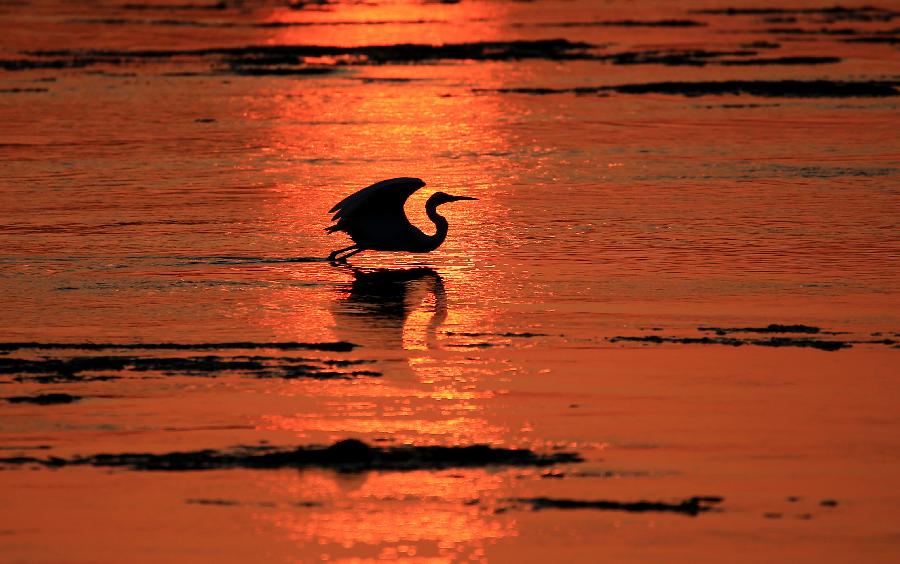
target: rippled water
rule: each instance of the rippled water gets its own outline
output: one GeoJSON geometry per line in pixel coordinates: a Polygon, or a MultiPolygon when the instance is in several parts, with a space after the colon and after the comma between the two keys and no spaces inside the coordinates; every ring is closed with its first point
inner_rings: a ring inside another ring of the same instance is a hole
{"type": "Polygon", "coordinates": [[[898,243],[897,12],[852,1],[840,10],[828,3],[611,1],[296,3],[262,0],[218,3],[0,2],[0,288],[5,306],[0,311],[0,465],[3,479],[2,560],[40,562],[383,559],[525,561],[892,561],[898,554],[897,298],[900,251],[898,243]],[[232,453],[239,444],[284,449],[328,445],[350,437],[380,448],[474,445],[576,453],[584,462],[518,466],[485,461],[403,471],[385,467],[349,472],[330,463],[294,468],[223,467],[165,472],[126,464],[109,469],[100,454],[198,452],[232,453]],[[407,203],[407,214],[428,232],[423,201],[437,189],[480,198],[441,207],[451,230],[445,245],[427,256],[366,252],[340,267],[323,260],[347,238],[325,234],[331,206],[360,187],[395,176],[421,176],[429,185],[407,203]],[[650,501],[677,507],[694,496],[719,496],[698,514],[614,505],[650,501]],[[33,403],[50,393],[75,395],[72,403],[33,403]],[[568,509],[561,500],[594,503],[568,509]]]}

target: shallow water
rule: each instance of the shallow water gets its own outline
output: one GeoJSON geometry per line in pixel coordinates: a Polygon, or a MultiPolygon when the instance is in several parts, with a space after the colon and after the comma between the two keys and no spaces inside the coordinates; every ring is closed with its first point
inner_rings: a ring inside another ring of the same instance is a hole
{"type": "Polygon", "coordinates": [[[262,1],[214,3],[0,2],[0,292],[0,363],[3,560],[37,562],[249,560],[570,561],[894,561],[900,552],[897,394],[898,274],[897,11],[802,1],[789,10],[775,2],[622,2],[290,3],[262,1]],[[406,204],[412,221],[428,230],[423,201],[437,189],[480,198],[441,207],[451,226],[446,244],[427,256],[367,252],[336,268],[322,258],[347,239],[325,234],[330,206],[360,187],[394,176],[419,176],[429,184],[406,204]],[[286,451],[332,444],[358,438],[372,447],[350,456],[261,468],[244,445],[286,451]],[[426,447],[475,445],[581,457],[581,462],[510,464],[487,452],[434,464],[426,447]],[[98,455],[176,452],[216,468],[161,470],[98,455]],[[414,469],[384,464],[409,446],[414,469]],[[722,498],[685,513],[695,495],[722,498]]]}

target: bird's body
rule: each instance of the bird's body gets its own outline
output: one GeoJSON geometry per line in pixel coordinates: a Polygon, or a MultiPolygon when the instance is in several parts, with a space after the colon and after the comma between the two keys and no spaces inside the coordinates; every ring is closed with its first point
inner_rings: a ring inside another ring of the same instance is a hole
{"type": "Polygon", "coordinates": [[[435,235],[427,235],[410,222],[404,213],[404,204],[410,195],[426,184],[418,178],[403,177],[381,181],[348,196],[330,210],[336,223],[325,230],[330,233],[344,230],[356,244],[330,253],[329,260],[343,260],[352,255],[365,250],[394,251],[421,253],[433,251],[443,243],[447,235],[448,225],[446,219],[437,213],[437,207],[444,203],[461,200],[475,200],[476,198],[450,195],[442,192],[435,193],[426,201],[426,214],[436,225],[435,235]],[[346,252],[344,256],[338,259],[338,255],[346,252]]]}

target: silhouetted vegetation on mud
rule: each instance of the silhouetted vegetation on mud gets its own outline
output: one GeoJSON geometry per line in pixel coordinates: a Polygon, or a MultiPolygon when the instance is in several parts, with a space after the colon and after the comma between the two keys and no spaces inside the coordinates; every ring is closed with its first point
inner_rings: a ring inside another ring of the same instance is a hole
{"type": "Polygon", "coordinates": [[[50,393],[48,394],[41,394],[33,396],[13,396],[4,398],[7,402],[15,404],[27,404],[44,405],[67,404],[82,400],[81,397],[63,393],[50,393]]]}
{"type": "Polygon", "coordinates": [[[15,465],[36,465],[48,467],[82,466],[119,467],[134,470],[180,471],[245,468],[252,469],[269,469],[314,467],[329,468],[345,472],[376,470],[435,470],[448,468],[502,466],[546,466],[561,463],[581,462],[582,458],[574,453],[539,454],[527,449],[511,449],[492,447],[487,445],[457,446],[421,446],[375,447],[354,439],[347,439],[326,447],[309,446],[287,449],[265,446],[245,446],[226,451],[206,450],[157,454],[143,453],[104,454],[66,459],[57,457],[40,458],[34,457],[0,458],[0,464],[15,465]]]}
{"type": "Polygon", "coordinates": [[[530,506],[534,511],[546,509],[579,510],[589,509],[594,510],[636,512],[660,512],[677,513],[692,516],[713,510],[715,505],[723,501],[723,497],[713,496],[696,496],[678,502],[672,503],[657,501],[648,501],[622,502],[606,500],[584,500],[540,497],[528,498],[517,498],[511,501],[521,504],[530,506]]]}

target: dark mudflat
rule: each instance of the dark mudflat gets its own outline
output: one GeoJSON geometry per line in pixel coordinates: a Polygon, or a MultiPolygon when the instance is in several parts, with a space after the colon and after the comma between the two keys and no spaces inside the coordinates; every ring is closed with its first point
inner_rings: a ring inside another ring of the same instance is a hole
{"type": "Polygon", "coordinates": [[[97,63],[118,63],[125,61],[167,60],[176,57],[221,57],[236,63],[263,65],[297,65],[306,57],[345,57],[348,64],[367,64],[410,63],[445,60],[470,60],[493,61],[534,59],[563,60],[592,59],[592,55],[585,51],[595,46],[581,42],[573,42],[563,39],[549,39],[530,41],[452,43],[440,45],[406,43],[402,44],[355,46],[303,45],[257,45],[238,47],[172,50],[162,49],[130,50],[51,50],[33,51],[26,54],[36,57],[55,57],[97,63]]]}
{"type": "Polygon", "coordinates": [[[448,331],[444,333],[449,336],[474,337],[485,337],[489,336],[509,338],[530,338],[548,336],[548,334],[543,333],[521,332],[501,332],[497,333],[489,332],[460,332],[448,331]]]}
{"type": "Polygon", "coordinates": [[[784,8],[760,7],[734,8],[736,7],[692,10],[691,13],[697,14],[735,16],[818,16],[820,21],[831,23],[842,21],[890,21],[900,16],[900,12],[884,8],[869,6],[853,7],[834,6],[830,7],[812,7],[804,8],[794,7],[784,8]]]}
{"type": "Polygon", "coordinates": [[[633,51],[594,56],[596,60],[607,61],[617,65],[635,65],[656,64],[670,66],[704,66],[717,64],[734,66],[799,65],[803,66],[836,63],[842,61],[839,57],[825,56],[757,57],[759,51],[747,49],[716,51],[712,50],[695,49],[691,50],[655,50],[633,51]]]}
{"type": "Polygon", "coordinates": [[[216,356],[166,357],[127,355],[104,355],[55,358],[24,359],[11,357],[0,357],[0,375],[13,375],[15,380],[43,383],[53,383],[63,381],[85,381],[113,377],[108,376],[84,375],[89,372],[107,372],[111,371],[127,373],[159,372],[169,375],[215,377],[223,373],[237,373],[251,377],[293,379],[300,378],[323,379],[348,379],[364,376],[381,376],[380,372],[369,370],[345,370],[356,366],[373,362],[368,360],[346,359],[324,359],[265,356],[216,356]]]}
{"type": "MultiPolygon", "coordinates": [[[[761,97],[802,98],[821,98],[892,97],[900,95],[895,81],[884,81],[777,80],[734,80],[728,81],[666,82],[631,84],[608,86],[590,86],[570,88],[546,88],[538,87],[516,88],[502,88],[491,91],[495,92],[540,95],[564,94],[589,95],[604,95],[612,92],[624,94],[662,94],[692,97],[730,95],[745,95],[761,97]]],[[[476,93],[485,89],[474,89],[476,93]]]]}
{"type": "MultiPolygon", "coordinates": [[[[708,25],[707,23],[695,20],[683,19],[667,19],[663,20],[609,20],[578,22],[578,21],[554,22],[543,22],[530,25],[538,27],[552,27],[569,28],[592,27],[659,27],[666,28],[671,27],[675,28],[704,27],[708,25]]],[[[513,27],[523,27],[530,24],[518,24],[513,27]]]]}
{"type": "Polygon", "coordinates": [[[530,505],[533,510],[553,509],[574,510],[580,510],[587,509],[609,511],[644,512],[667,512],[695,516],[701,513],[713,510],[713,506],[722,502],[723,498],[715,496],[695,496],[676,503],[669,503],[657,501],[648,501],[624,502],[601,500],[593,501],[542,497],[530,498],[514,498],[515,503],[530,505]]]}
{"type": "Polygon", "coordinates": [[[752,80],[742,81],[729,81],[677,82],[666,82],[623,85],[608,87],[613,91],[626,94],[674,94],[692,97],[710,95],[748,95],[762,97],[808,98],[890,97],[899,95],[895,82],[875,81],[787,80],[770,81],[766,80],[752,80]]]}
{"type": "Polygon", "coordinates": [[[180,471],[226,469],[271,469],[316,467],[348,472],[379,470],[407,471],[412,470],[434,470],[471,467],[478,468],[491,466],[540,467],[561,463],[581,462],[582,458],[574,453],[538,454],[530,450],[497,448],[486,445],[459,447],[425,446],[374,447],[357,440],[350,439],[337,442],[327,447],[300,447],[290,450],[279,449],[275,447],[239,447],[229,451],[207,450],[159,454],[141,453],[106,454],[66,459],[55,457],[44,458],[28,457],[0,458],[0,464],[13,465],[38,465],[48,467],[80,466],[117,467],[133,470],[180,471]]]}
{"type": "Polygon", "coordinates": [[[616,336],[607,339],[610,343],[625,342],[638,342],[660,344],[665,343],[739,346],[750,345],[770,347],[791,347],[812,348],[825,351],[835,351],[852,347],[851,342],[803,338],[781,337],[772,337],[764,339],[744,339],[729,337],[670,337],[652,335],[648,336],[616,336]]]}
{"type": "Polygon", "coordinates": [[[822,330],[818,327],[799,324],[793,325],[770,324],[764,327],[725,328],[704,326],[697,328],[701,331],[711,331],[723,335],[729,333],[792,333],[817,334],[822,330]]]}
{"type": "Polygon", "coordinates": [[[17,404],[26,403],[38,405],[49,405],[74,403],[84,398],[64,393],[50,393],[48,394],[41,394],[34,396],[14,396],[5,398],[6,402],[17,404]]]}
{"type": "Polygon", "coordinates": [[[341,341],[335,342],[310,343],[296,342],[234,342],[212,343],[63,343],[41,342],[0,342],[0,351],[13,351],[27,349],[98,350],[120,349],[125,350],[216,350],[239,349],[312,350],[334,352],[348,352],[359,346],[352,343],[341,341]]]}

